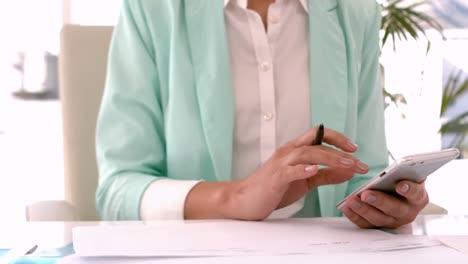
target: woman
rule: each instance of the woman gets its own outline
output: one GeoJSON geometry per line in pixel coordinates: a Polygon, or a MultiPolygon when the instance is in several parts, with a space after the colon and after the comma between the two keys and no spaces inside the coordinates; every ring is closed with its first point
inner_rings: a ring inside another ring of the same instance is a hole
{"type": "MultiPolygon", "coordinates": [[[[268,217],[301,217],[339,216],[334,205],[387,165],[382,99],[378,76],[380,8],[374,0],[226,0],[144,0],[138,1],[126,0],[111,46],[107,85],[98,122],[97,145],[100,180],[97,196],[97,208],[102,218],[108,220],[197,219],[220,218],[248,220],[262,220],[268,217]],[[317,130],[312,124],[326,124],[324,141],[332,146],[311,146],[317,130]]],[[[411,222],[428,201],[424,185],[402,181],[398,187],[399,199],[380,192],[366,192],[362,196],[349,199],[342,213],[360,227],[395,227],[411,222]]]]}

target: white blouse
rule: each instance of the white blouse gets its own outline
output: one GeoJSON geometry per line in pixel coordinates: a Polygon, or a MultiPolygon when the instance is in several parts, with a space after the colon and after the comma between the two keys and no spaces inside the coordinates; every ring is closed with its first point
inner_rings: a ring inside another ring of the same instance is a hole
{"type": "MultiPolygon", "coordinates": [[[[241,179],[250,175],[269,159],[276,149],[307,131],[311,126],[309,63],[309,27],[307,0],[278,0],[269,6],[267,32],[259,14],[247,8],[247,0],[225,0],[225,19],[230,55],[235,104],[235,126],[233,147],[233,179],[241,179]]],[[[185,181],[165,179],[154,182],[145,192],[141,205],[141,216],[143,220],[170,219],[183,219],[185,202],[188,193],[199,181],[185,181]]],[[[290,206],[274,212],[269,218],[279,218],[290,217],[303,207],[303,199],[290,206]]]]}

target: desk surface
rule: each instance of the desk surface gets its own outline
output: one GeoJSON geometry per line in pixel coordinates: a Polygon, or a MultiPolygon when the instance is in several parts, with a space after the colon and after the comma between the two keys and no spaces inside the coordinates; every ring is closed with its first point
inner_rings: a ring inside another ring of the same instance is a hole
{"type": "MultiPolygon", "coordinates": [[[[72,241],[72,237],[71,232],[73,227],[101,225],[104,222],[36,222],[34,223],[4,223],[0,224],[0,248],[12,248],[20,243],[29,242],[33,242],[43,248],[57,248],[64,247],[72,241]]],[[[458,249],[468,255],[468,216],[460,216],[439,215],[435,216],[420,216],[411,224],[390,232],[401,234],[427,235],[439,238],[448,245],[458,249]]],[[[135,222],[128,222],[129,225],[141,223],[135,222]]],[[[343,218],[339,221],[348,221],[343,218]]],[[[111,223],[104,223],[105,224],[113,225],[111,223]]]]}

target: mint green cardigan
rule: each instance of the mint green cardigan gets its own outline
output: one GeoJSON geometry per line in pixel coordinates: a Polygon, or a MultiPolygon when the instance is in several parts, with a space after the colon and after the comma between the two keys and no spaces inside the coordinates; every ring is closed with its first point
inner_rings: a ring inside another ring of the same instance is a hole
{"type": "MultiPolygon", "coordinates": [[[[106,86],[98,120],[96,143],[100,178],[96,196],[97,209],[103,220],[140,220],[140,201],[147,187],[154,181],[164,178],[185,180],[230,181],[233,144],[234,108],[231,75],[222,0],[125,0],[119,22],[116,27],[111,46],[106,86]]],[[[383,99],[379,81],[379,44],[380,6],[373,0],[309,0],[310,40],[311,120],[302,120],[314,124],[324,123],[328,127],[344,133],[361,146],[356,156],[371,165],[371,170],[367,176],[358,175],[348,182],[338,185],[320,187],[318,191],[321,215],[328,217],[341,215],[335,208],[335,204],[388,164],[384,130],[383,99]]],[[[308,202],[300,215],[307,216],[308,202]]]]}

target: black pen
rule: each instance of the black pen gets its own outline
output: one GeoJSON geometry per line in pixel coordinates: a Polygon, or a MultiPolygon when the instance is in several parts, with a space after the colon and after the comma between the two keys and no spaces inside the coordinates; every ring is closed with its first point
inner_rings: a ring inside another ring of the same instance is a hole
{"type": "Polygon", "coordinates": [[[324,126],[322,123],[319,127],[319,129],[317,131],[316,136],[313,142],[312,141],[312,146],[316,146],[321,145],[323,140],[324,134],[324,126]]]}

